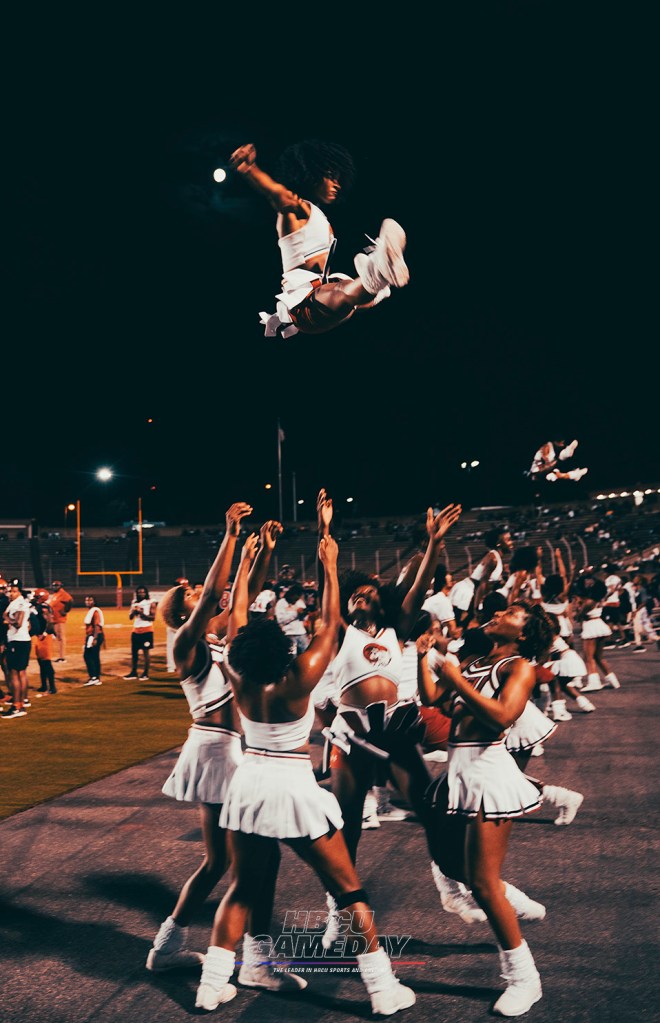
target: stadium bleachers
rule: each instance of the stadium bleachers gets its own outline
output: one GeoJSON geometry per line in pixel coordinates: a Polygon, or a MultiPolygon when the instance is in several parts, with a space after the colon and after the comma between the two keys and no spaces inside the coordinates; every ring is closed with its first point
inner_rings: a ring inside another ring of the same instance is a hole
{"type": "MultiPolygon", "coordinates": [[[[151,588],[167,589],[179,575],[202,582],[223,538],[219,527],[187,527],[162,535],[157,529],[143,532],[143,575],[139,577],[137,534],[109,530],[102,536],[83,534],[81,545],[81,569],[94,575],[77,577],[77,547],[74,534],[41,528],[37,543],[24,539],[3,539],[0,543],[0,571],[6,577],[18,575],[26,586],[47,585],[59,578],[67,585],[95,589],[116,587],[116,572],[136,571],[133,576],[124,573],[124,587],[128,590],[142,581],[151,588]]],[[[509,524],[516,546],[538,546],[542,550],[544,572],[554,571],[554,551],[558,546],[567,565],[574,563],[579,570],[587,565],[630,562],[638,554],[660,544],[660,509],[657,503],[646,502],[640,508],[617,502],[586,502],[571,505],[467,510],[446,540],[446,563],[457,578],[469,573],[485,552],[484,534],[497,523],[509,524]]],[[[355,569],[379,574],[384,580],[393,580],[424,538],[423,520],[412,518],[387,521],[347,521],[337,524],[334,532],[340,544],[340,570],[355,569]]],[[[273,574],[285,563],[291,565],[300,579],[316,577],[316,547],[314,530],[290,522],[279,542],[273,564],[273,574]]],[[[247,531],[260,528],[257,522],[248,524],[247,531]]]]}

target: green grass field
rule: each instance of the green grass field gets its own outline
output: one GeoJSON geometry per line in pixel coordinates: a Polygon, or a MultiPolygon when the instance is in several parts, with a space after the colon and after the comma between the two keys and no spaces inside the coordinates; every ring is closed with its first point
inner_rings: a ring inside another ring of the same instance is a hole
{"type": "Polygon", "coordinates": [[[105,609],[106,643],[102,652],[102,686],[81,688],[87,677],[82,655],[85,608],[75,608],[67,619],[67,662],[55,665],[58,694],[39,698],[36,693],[40,683],[37,661],[31,658],[28,672],[31,707],[26,717],[0,722],[0,738],[3,767],[3,783],[0,793],[0,820],[180,745],[185,741],[190,721],[187,705],[176,675],[168,674],[166,670],[164,623],[157,621],[149,682],[125,681],[122,677],[130,667],[130,623],[127,609],[105,609]]]}

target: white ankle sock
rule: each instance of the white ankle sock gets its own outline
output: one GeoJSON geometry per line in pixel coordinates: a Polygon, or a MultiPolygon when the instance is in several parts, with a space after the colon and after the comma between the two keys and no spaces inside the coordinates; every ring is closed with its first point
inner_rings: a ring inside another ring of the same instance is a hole
{"type": "Polygon", "coordinates": [[[170,915],[161,925],[153,942],[153,948],[159,951],[177,951],[183,948],[188,931],[188,927],[182,927],[175,922],[170,915]]]}
{"type": "Polygon", "coordinates": [[[201,983],[206,984],[218,990],[228,983],[234,971],[235,961],[235,952],[218,946],[209,946],[202,970],[201,983]]]}
{"type": "Polygon", "coordinates": [[[264,956],[262,943],[246,932],[243,939],[243,947],[242,952],[243,964],[246,968],[251,969],[255,968],[265,963],[266,956],[264,956]]]}
{"type": "Polygon", "coordinates": [[[356,955],[362,979],[369,994],[384,990],[396,982],[392,969],[390,960],[383,947],[379,947],[376,951],[356,955]]]}

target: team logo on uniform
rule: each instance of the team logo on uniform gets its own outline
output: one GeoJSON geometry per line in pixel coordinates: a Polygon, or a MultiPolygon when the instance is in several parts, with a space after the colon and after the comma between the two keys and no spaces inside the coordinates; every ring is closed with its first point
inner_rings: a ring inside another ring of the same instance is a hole
{"type": "Polygon", "coordinates": [[[373,643],[366,645],[363,649],[363,655],[370,664],[381,667],[385,667],[389,665],[391,661],[391,654],[387,647],[382,646],[378,644],[373,643]]]}

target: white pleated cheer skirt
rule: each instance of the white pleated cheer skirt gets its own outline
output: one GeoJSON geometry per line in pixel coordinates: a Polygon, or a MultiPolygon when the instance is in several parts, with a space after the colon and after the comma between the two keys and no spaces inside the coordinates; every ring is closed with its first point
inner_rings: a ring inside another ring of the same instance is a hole
{"type": "Polygon", "coordinates": [[[509,729],[504,740],[506,748],[512,753],[523,752],[548,739],[557,729],[557,724],[549,719],[533,702],[529,701],[520,716],[509,729]]]}
{"type": "Polygon", "coordinates": [[[469,578],[457,582],[450,592],[450,598],[453,606],[465,611],[469,609],[472,600],[475,592],[475,582],[469,578]]]}
{"type": "Polygon", "coordinates": [[[343,819],[338,801],[332,793],[320,787],[315,778],[311,761],[307,755],[266,754],[247,751],[239,767],[234,774],[222,808],[219,824],[221,828],[278,839],[309,837],[313,840],[327,833],[332,825],[337,831],[343,827],[343,819]]]}
{"type": "Polygon", "coordinates": [[[516,817],[538,809],[542,801],[539,791],[520,770],[504,745],[504,739],[496,743],[448,745],[448,766],[447,770],[449,797],[447,813],[476,817],[482,808],[486,819],[504,819],[516,817]]]}
{"type": "Polygon", "coordinates": [[[582,624],[581,639],[592,639],[610,636],[612,634],[609,626],[599,616],[598,618],[586,619],[582,624]]]}
{"type": "Polygon", "coordinates": [[[240,735],[234,731],[193,724],[173,770],[163,786],[162,792],[166,795],[181,801],[220,804],[224,802],[227,790],[234,773],[243,758],[240,735]]]}
{"type": "Polygon", "coordinates": [[[562,678],[574,678],[581,677],[587,674],[587,668],[581,656],[574,649],[570,649],[563,652],[559,660],[551,663],[550,667],[554,674],[562,678]]]}

